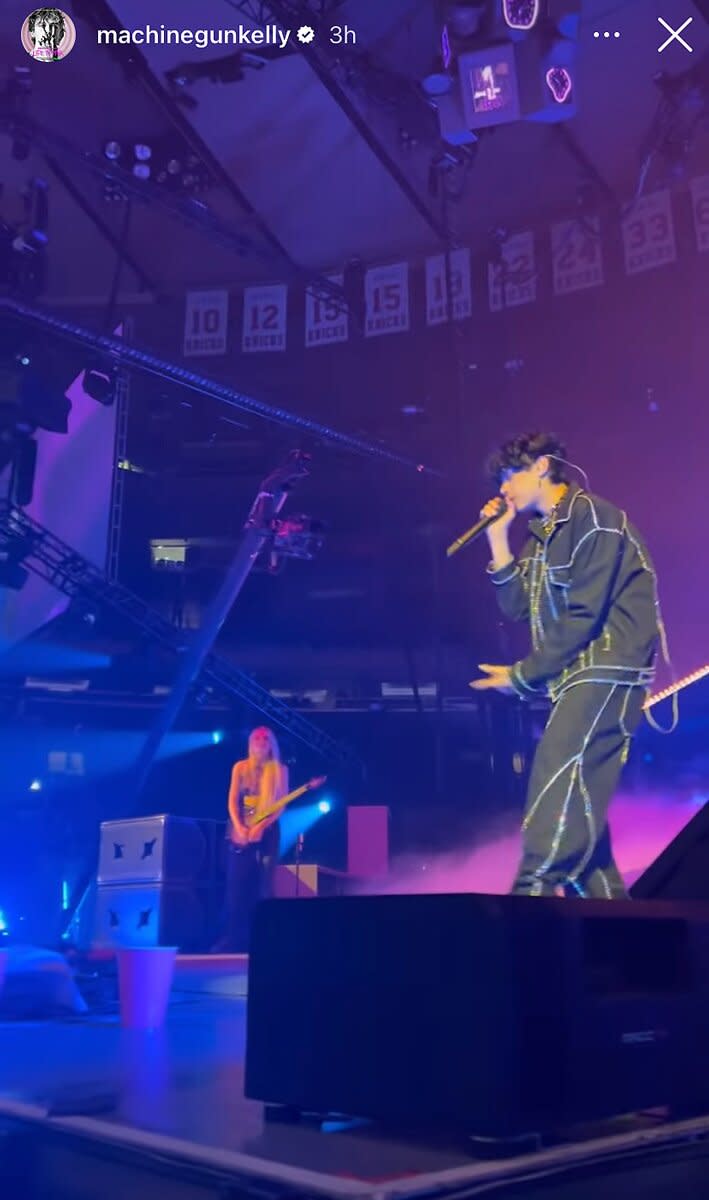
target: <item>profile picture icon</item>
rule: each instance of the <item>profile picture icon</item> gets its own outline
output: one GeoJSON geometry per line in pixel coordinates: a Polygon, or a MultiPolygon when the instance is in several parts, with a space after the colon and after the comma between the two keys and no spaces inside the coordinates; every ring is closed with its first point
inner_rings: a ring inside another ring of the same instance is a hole
{"type": "Polygon", "coordinates": [[[23,23],[21,33],[21,42],[28,54],[37,62],[57,62],[67,57],[74,45],[76,38],[76,30],[72,19],[58,7],[42,7],[30,13],[23,23]]]}

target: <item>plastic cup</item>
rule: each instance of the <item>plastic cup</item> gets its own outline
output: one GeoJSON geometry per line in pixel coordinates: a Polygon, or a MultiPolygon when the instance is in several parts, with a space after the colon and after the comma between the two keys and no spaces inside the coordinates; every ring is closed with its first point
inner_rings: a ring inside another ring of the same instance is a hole
{"type": "Polygon", "coordinates": [[[117,949],[121,1024],[127,1028],[147,1030],[157,1029],[164,1024],[171,988],[177,951],[177,947],[151,947],[131,948],[117,949]]]}

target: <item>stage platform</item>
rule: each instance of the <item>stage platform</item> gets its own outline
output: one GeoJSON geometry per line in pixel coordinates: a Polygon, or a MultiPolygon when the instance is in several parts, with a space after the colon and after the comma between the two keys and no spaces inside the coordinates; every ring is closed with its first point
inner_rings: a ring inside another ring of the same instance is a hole
{"type": "Polygon", "coordinates": [[[9,1200],[137,1197],[182,1200],[210,1196],[251,1198],[320,1196],[382,1200],[427,1197],[455,1198],[483,1194],[588,1200],[636,1193],[647,1199],[681,1193],[683,1200],[709,1197],[709,1116],[670,1124],[658,1112],[624,1118],[504,1160],[489,1160],[460,1135],[430,1137],[382,1130],[368,1123],[329,1123],[325,1128],[264,1122],[262,1106],[243,1097],[246,961],[244,957],[180,958],[167,1025],[160,1033],[144,1034],[121,1029],[116,1010],[58,1021],[7,1022],[0,1024],[0,1193],[9,1200]]]}

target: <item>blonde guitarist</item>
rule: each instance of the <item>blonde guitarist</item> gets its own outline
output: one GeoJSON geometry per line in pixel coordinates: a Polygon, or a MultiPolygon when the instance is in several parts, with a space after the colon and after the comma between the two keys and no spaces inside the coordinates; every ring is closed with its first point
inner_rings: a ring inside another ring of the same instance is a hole
{"type": "Polygon", "coordinates": [[[277,820],[280,812],[269,813],[288,792],[288,769],[280,760],[280,753],[277,741],[272,731],[266,727],[258,727],[251,732],[248,745],[248,757],[233,764],[228,800],[229,826],[228,835],[232,844],[241,850],[251,844],[274,844],[276,857],[278,852],[277,820]],[[275,832],[268,838],[271,829],[275,832]]]}
{"type": "Polygon", "coordinates": [[[257,903],[273,894],[273,879],[279,853],[279,836],[278,821],[285,805],[321,781],[313,781],[292,793],[288,792],[289,780],[287,767],[281,762],[278,744],[274,732],[265,726],[252,730],[248,744],[248,756],[233,765],[228,797],[227,858],[224,934],[213,950],[224,952],[242,952],[247,950],[252,916],[257,903]]]}

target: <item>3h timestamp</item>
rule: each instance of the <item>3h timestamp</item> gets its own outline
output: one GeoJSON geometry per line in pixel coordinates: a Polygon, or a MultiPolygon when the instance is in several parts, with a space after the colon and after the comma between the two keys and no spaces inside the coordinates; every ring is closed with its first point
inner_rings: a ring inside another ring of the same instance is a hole
{"type": "Polygon", "coordinates": [[[332,45],[356,45],[356,32],[348,26],[335,25],[330,28],[330,35],[329,39],[332,45]]]}

